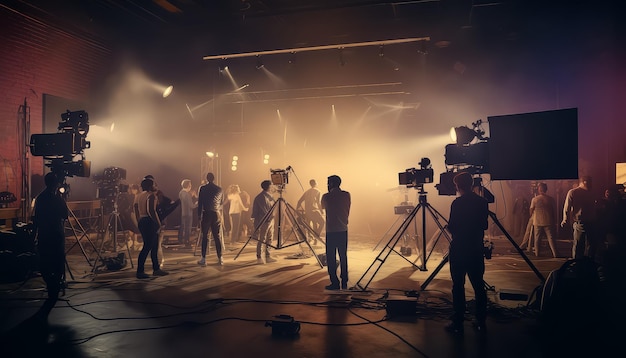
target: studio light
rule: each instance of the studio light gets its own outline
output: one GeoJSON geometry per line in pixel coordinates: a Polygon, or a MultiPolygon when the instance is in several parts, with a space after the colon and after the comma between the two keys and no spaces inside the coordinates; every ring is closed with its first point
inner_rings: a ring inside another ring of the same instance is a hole
{"type": "Polygon", "coordinates": [[[458,145],[466,145],[470,143],[477,135],[475,131],[465,126],[461,126],[459,127],[454,127],[450,129],[450,134],[452,141],[458,145]]]}
{"type": "Polygon", "coordinates": [[[165,98],[166,98],[172,93],[173,89],[173,85],[169,85],[171,86],[166,87],[164,91],[162,93],[162,97],[165,98]]]}
{"type": "Polygon", "coordinates": [[[259,70],[263,68],[264,68],[264,64],[261,59],[260,56],[256,56],[256,69],[259,70]]]}

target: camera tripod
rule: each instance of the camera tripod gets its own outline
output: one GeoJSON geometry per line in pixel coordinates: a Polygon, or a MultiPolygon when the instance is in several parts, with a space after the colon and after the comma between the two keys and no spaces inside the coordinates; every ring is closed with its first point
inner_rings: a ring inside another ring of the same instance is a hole
{"type": "MultiPolygon", "coordinates": [[[[505,236],[515,248],[516,250],[539,279],[542,283],[545,282],[545,278],[532,262],[530,260],[519,246],[502,225],[498,219],[495,213],[489,210],[489,216],[498,227],[505,236]]],[[[446,253],[439,264],[435,269],[432,274],[428,277],[420,287],[423,290],[425,290],[427,286],[434,278],[437,274],[449,260],[448,252],[446,253]]],[[[485,284],[488,289],[493,289],[493,286],[485,284]]]]}
{"type": "Polygon", "coordinates": [[[426,264],[441,236],[444,236],[450,243],[451,239],[446,230],[447,220],[433,207],[427,202],[426,193],[423,188],[423,185],[419,185],[418,189],[419,201],[418,205],[413,208],[404,219],[385,246],[378,255],[373,262],[357,282],[355,286],[361,290],[365,291],[389,256],[392,252],[397,254],[403,259],[411,264],[412,266],[421,271],[426,271],[426,264]],[[421,261],[419,265],[409,260],[400,253],[394,249],[399,240],[403,238],[407,229],[408,229],[421,209],[422,229],[422,246],[417,259],[421,261]],[[438,227],[438,232],[431,240],[431,247],[430,252],[427,247],[426,236],[426,214],[427,210],[438,227]]]}
{"type": "Polygon", "coordinates": [[[317,233],[304,221],[298,222],[298,215],[300,215],[293,206],[286,202],[282,195],[283,188],[278,187],[279,197],[274,203],[270,209],[262,219],[258,225],[255,222],[255,229],[234,259],[237,259],[251,240],[261,241],[262,239],[258,238],[258,234],[261,228],[267,223],[271,222],[276,215],[277,227],[277,245],[267,245],[276,250],[300,244],[305,243],[313,253],[320,267],[323,268],[324,266],[307,239],[307,233],[323,242],[317,233]],[[283,237],[284,226],[287,220],[289,222],[291,231],[289,236],[284,240],[283,237]],[[288,239],[292,233],[297,237],[296,241],[287,244],[288,239]],[[276,209],[279,212],[275,215],[276,209]]]}
{"type": "MultiPolygon", "coordinates": [[[[103,252],[104,245],[108,236],[112,234],[112,242],[113,252],[117,253],[118,249],[118,245],[117,238],[119,232],[124,232],[120,216],[118,209],[118,194],[115,198],[113,206],[113,211],[110,215],[107,223],[105,227],[101,243],[99,252],[103,252]],[[110,230],[112,227],[112,233],[110,230]]],[[[128,240],[124,240],[129,260],[131,264],[131,268],[134,268],[128,240]]],[[[92,273],[96,273],[95,272],[98,266],[94,265],[93,264],[92,273]]],[[[101,264],[104,264],[104,261],[100,255],[101,264]]]]}

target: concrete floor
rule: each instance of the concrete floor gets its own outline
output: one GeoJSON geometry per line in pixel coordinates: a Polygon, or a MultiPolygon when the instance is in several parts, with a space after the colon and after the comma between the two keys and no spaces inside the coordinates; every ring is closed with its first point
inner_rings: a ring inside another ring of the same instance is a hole
{"type": "MultiPolygon", "coordinates": [[[[68,278],[68,288],[49,316],[47,323],[31,318],[46,298],[45,286],[39,277],[0,285],[0,328],[2,332],[1,357],[21,357],[47,355],[58,357],[409,357],[546,357],[598,353],[592,356],[625,356],[608,354],[621,345],[607,347],[605,340],[613,342],[612,338],[588,334],[599,327],[609,327],[611,311],[607,310],[580,334],[586,339],[559,333],[561,327],[540,325],[538,307],[531,304],[542,282],[505,238],[493,238],[497,248],[493,258],[486,261],[485,282],[494,288],[489,293],[490,302],[487,334],[473,332],[470,322],[466,322],[464,335],[455,336],[443,331],[451,311],[451,283],[447,264],[435,275],[434,270],[442,259],[442,249],[436,248],[427,262],[427,271],[417,270],[398,253],[392,252],[372,277],[360,279],[382,251],[386,241],[373,250],[380,239],[351,235],[349,246],[350,292],[334,293],[324,292],[329,277],[308,250],[296,245],[275,250],[276,263],[257,265],[253,240],[235,261],[240,249],[226,249],[224,266],[217,265],[214,252],[207,258],[209,266],[199,267],[193,250],[171,246],[164,249],[164,269],[170,272],[169,276],[138,280],[130,266],[118,271],[99,270],[94,275],[84,255],[75,247],[67,257],[74,279],[68,278]],[[507,291],[532,297],[527,301],[502,300],[499,296],[507,291]],[[423,290],[419,289],[429,277],[434,279],[423,290]]],[[[564,264],[565,258],[530,258],[544,278],[564,264]]],[[[469,282],[467,286],[468,299],[474,298],[469,282]]],[[[321,244],[313,247],[318,254],[324,252],[321,244]]],[[[414,250],[407,259],[414,261],[417,257],[414,250]]]]}

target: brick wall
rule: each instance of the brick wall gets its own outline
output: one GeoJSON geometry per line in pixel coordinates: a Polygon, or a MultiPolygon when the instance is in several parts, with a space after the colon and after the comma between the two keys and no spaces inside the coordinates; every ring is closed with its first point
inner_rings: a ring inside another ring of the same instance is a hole
{"type": "MultiPolygon", "coordinates": [[[[87,103],[98,82],[106,71],[106,61],[110,59],[111,51],[109,46],[87,34],[61,28],[34,16],[5,6],[0,6],[0,86],[0,191],[8,191],[14,193],[19,199],[9,207],[19,207],[21,198],[24,167],[23,153],[21,149],[24,140],[28,145],[28,136],[18,134],[23,131],[24,121],[20,118],[26,104],[26,113],[30,120],[30,134],[42,133],[43,101],[43,93],[87,103]]],[[[43,161],[41,157],[30,157],[32,175],[43,174],[43,161]]]]}

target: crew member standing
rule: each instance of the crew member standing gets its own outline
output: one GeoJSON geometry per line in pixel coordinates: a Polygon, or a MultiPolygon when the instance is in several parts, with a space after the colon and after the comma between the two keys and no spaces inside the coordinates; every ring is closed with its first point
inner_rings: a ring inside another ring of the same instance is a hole
{"type": "Polygon", "coordinates": [[[201,221],[201,259],[197,262],[201,266],[206,266],[206,255],[208,243],[208,232],[211,230],[215,245],[219,265],[223,265],[222,250],[222,238],[221,233],[222,217],[222,213],[224,197],[222,188],[214,183],[215,177],[213,173],[207,173],[206,177],[207,183],[200,187],[198,197],[198,204],[197,208],[199,217],[201,221]]]}
{"type": "Polygon", "coordinates": [[[65,240],[64,227],[65,221],[68,217],[68,209],[65,201],[58,193],[60,181],[55,173],[50,172],[45,175],[44,179],[46,188],[36,197],[33,214],[33,223],[35,228],[40,271],[47,287],[48,297],[38,314],[45,319],[56,303],[60,292],[64,284],[65,272],[65,240]]]}
{"type": "Polygon", "coordinates": [[[324,288],[330,290],[347,289],[348,277],[347,247],[348,241],[348,220],[351,204],[351,198],[350,193],[341,189],[341,178],[336,175],[330,175],[327,182],[328,192],[323,195],[321,199],[321,207],[326,213],[326,252],[327,266],[330,280],[330,284],[324,288]],[[341,284],[337,275],[337,269],[336,258],[339,255],[341,284]]]}
{"type": "Polygon", "coordinates": [[[475,293],[476,309],[476,321],[473,327],[480,332],[485,332],[487,297],[483,277],[485,269],[484,260],[484,232],[488,227],[488,202],[483,198],[472,191],[473,179],[470,173],[462,172],[453,177],[457,192],[461,195],[452,202],[451,207],[448,228],[452,236],[448,257],[452,283],[453,309],[452,322],[446,326],[446,330],[453,333],[462,333],[464,317],[466,307],[465,286],[465,276],[467,275],[475,293]]]}

